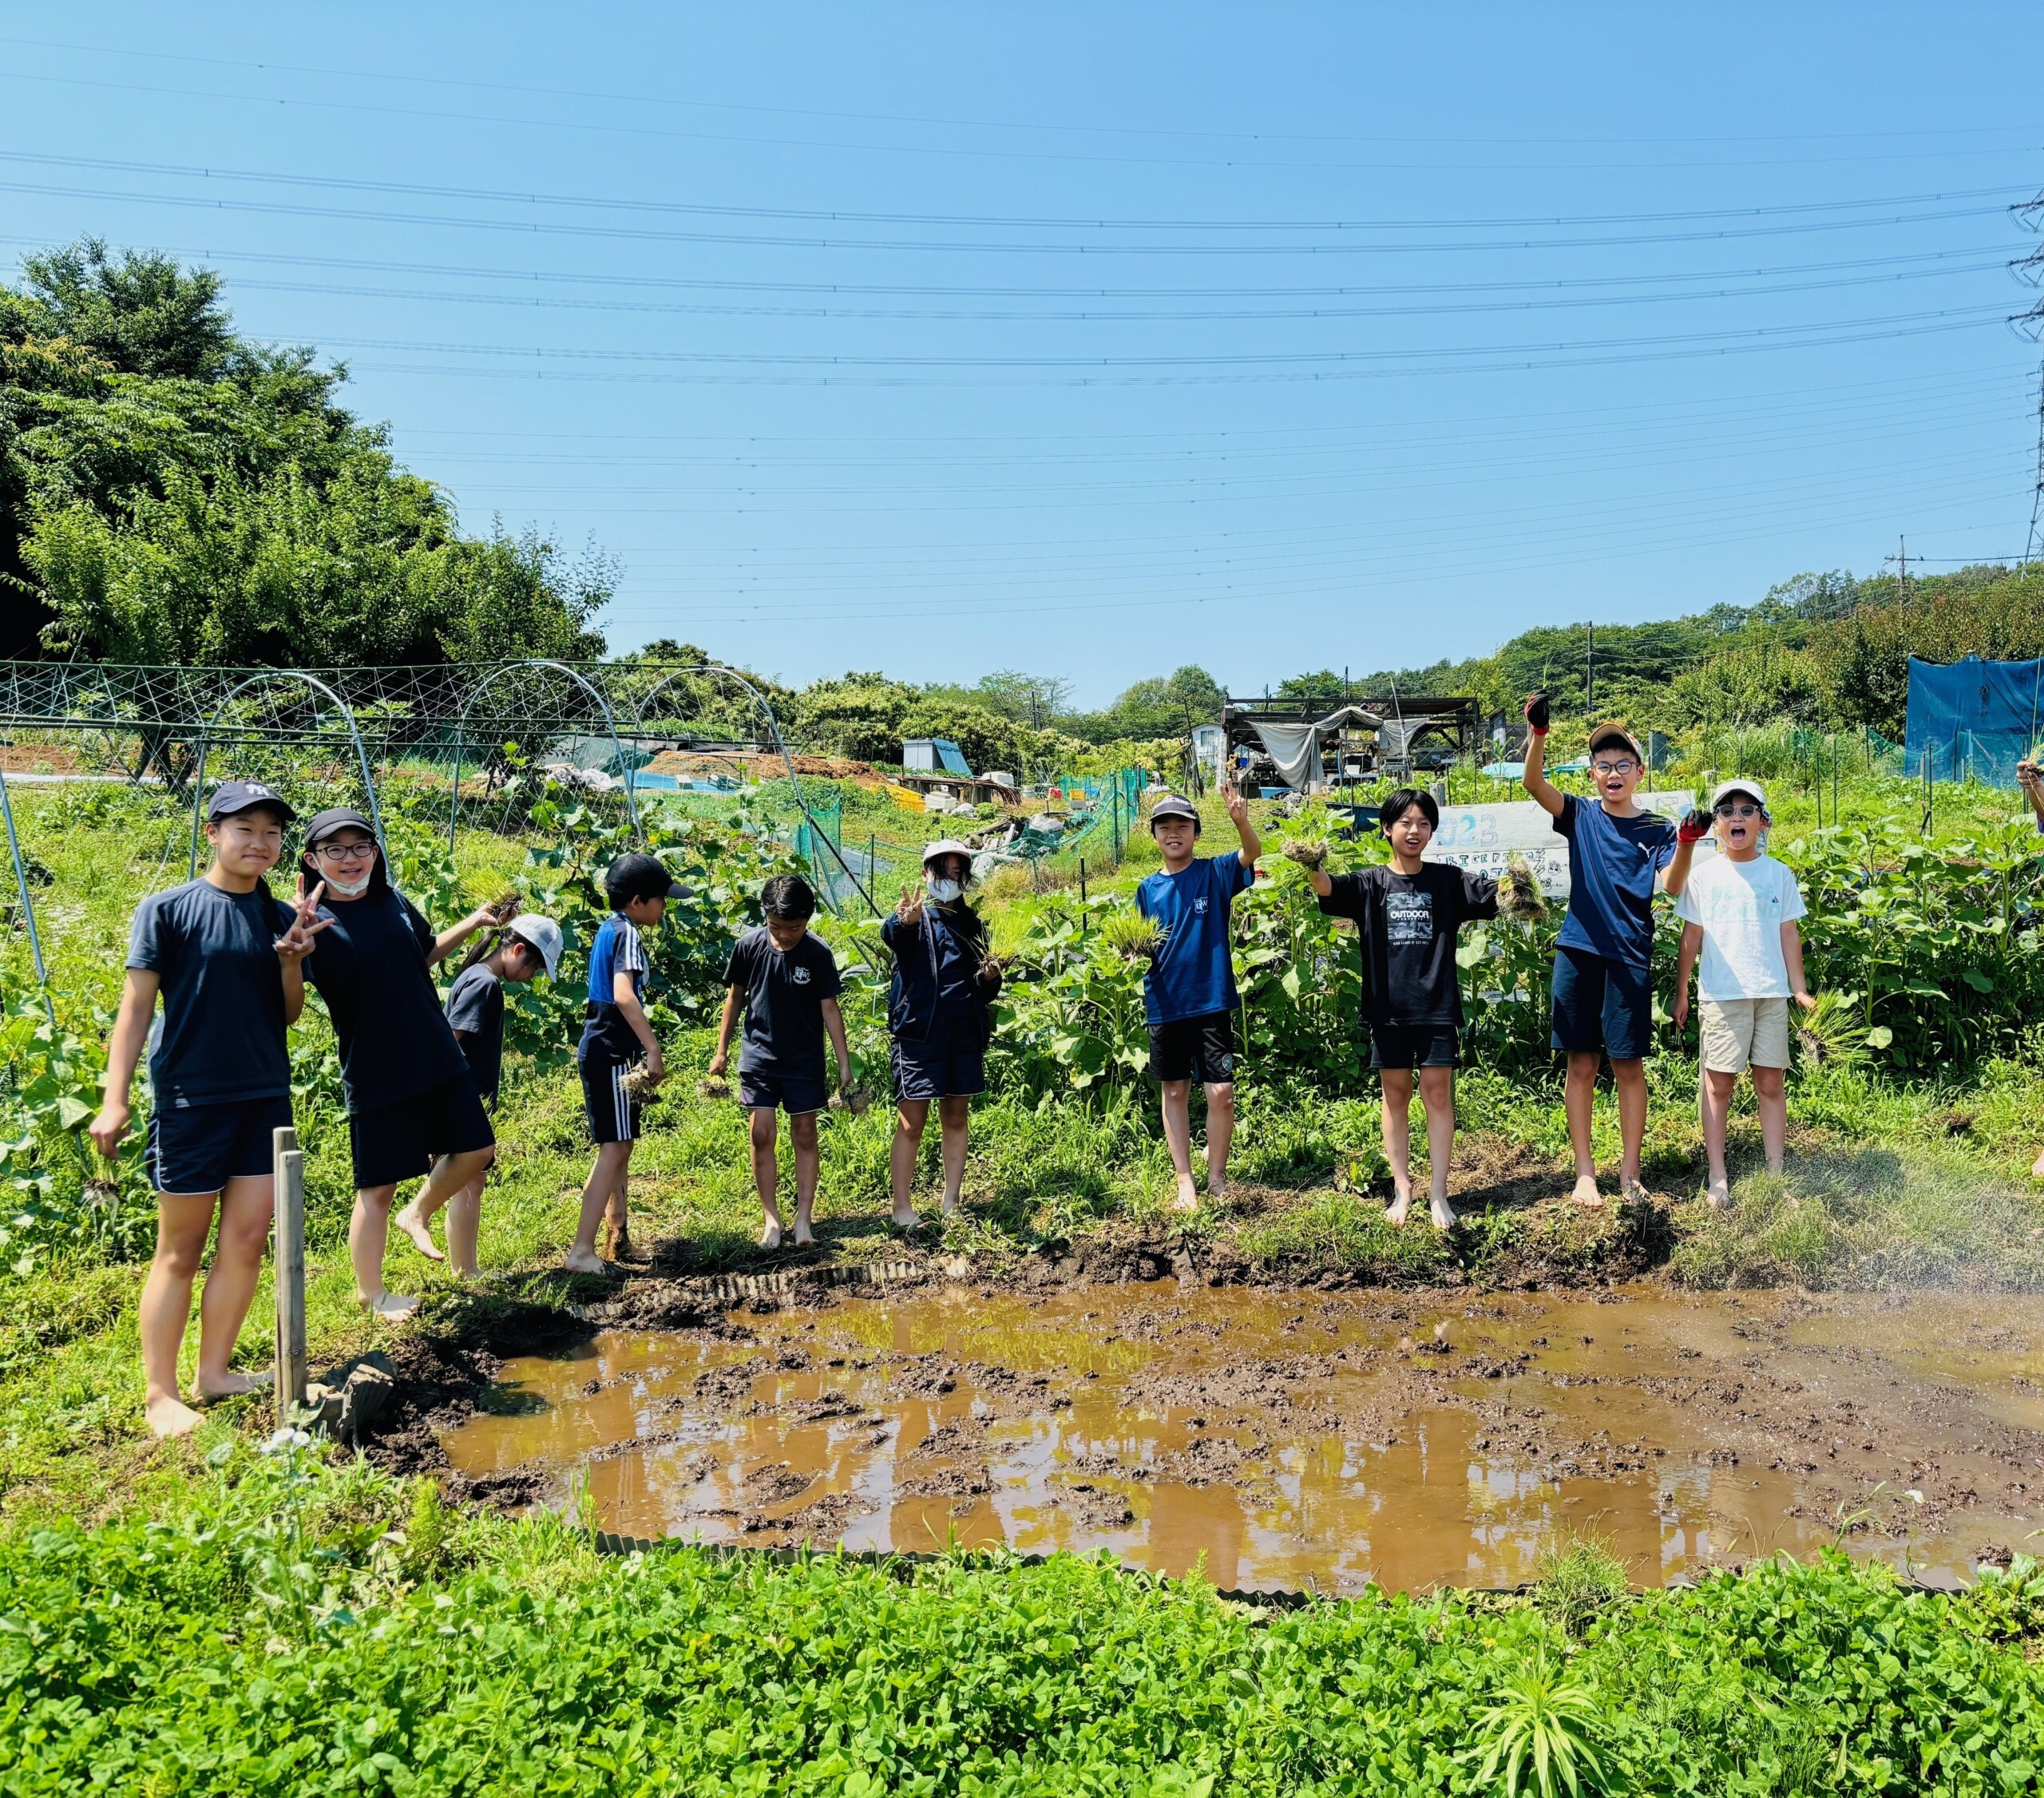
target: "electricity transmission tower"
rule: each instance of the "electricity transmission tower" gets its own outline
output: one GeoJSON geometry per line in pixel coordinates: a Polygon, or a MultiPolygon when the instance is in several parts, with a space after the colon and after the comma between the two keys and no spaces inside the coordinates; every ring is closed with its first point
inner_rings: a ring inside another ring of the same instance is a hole
{"type": "MultiPolygon", "coordinates": [[[[2023,567],[2044,556],[2044,364],[2039,364],[2038,443],[2031,517],[2023,559],[2023,567]]],[[[2044,246],[2012,264],[2018,275],[2034,287],[2044,285],[2044,246]]],[[[2044,192],[2035,199],[2010,208],[2018,223],[2033,232],[2044,231],[2044,192]]],[[[2044,299],[2013,317],[2010,322],[2034,339],[2044,336],[2044,299]]]]}

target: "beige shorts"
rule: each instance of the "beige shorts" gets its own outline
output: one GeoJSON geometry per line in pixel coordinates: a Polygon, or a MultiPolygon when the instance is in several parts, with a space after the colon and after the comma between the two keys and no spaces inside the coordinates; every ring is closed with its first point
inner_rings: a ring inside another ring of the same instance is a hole
{"type": "Polygon", "coordinates": [[[1789,1061],[1788,998],[1780,996],[1721,1001],[1703,999],[1699,1002],[1702,1065],[1710,1071],[1737,1074],[1751,1066],[1774,1069],[1785,1069],[1789,1061]]]}

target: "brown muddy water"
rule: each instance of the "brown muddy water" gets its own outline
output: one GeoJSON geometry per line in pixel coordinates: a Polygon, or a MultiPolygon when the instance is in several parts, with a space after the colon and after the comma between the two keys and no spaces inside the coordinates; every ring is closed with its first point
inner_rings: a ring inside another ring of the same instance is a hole
{"type": "Polygon", "coordinates": [[[1020,1552],[1108,1550],[1127,1564],[1176,1575],[1198,1567],[1224,1590],[1515,1586],[1534,1576],[1542,1552],[1573,1531],[1600,1534],[1646,1586],[1782,1549],[1803,1556],[1839,1538],[1941,1585],[1968,1578],[1977,1560],[2039,1547],[2044,1524],[2044,1301],[1959,1295],[1674,1297],[1658,1288],[1432,1302],[1410,1296],[1181,1290],[1166,1282],[1029,1297],[950,1292],[731,1320],[724,1332],[604,1334],[570,1355],[511,1361],[481,1411],[443,1439],[458,1471],[541,1505],[565,1504],[584,1478],[603,1527],[629,1535],[782,1546],[802,1542],[896,1551],[1000,1542],[1020,1552]]]}

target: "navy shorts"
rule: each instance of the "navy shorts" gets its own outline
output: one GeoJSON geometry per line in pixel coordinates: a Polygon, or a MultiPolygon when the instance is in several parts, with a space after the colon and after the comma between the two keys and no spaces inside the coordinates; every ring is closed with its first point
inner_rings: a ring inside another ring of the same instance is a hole
{"type": "Polygon", "coordinates": [[[274,1130],[294,1124],[289,1096],[279,1096],[152,1111],[148,1128],[145,1166],[155,1190],[175,1197],[216,1194],[234,1177],[268,1177],[274,1172],[274,1130]]]}
{"type": "Polygon", "coordinates": [[[354,1178],[357,1190],[389,1186],[428,1174],[438,1157],[494,1147],[493,1131],[471,1075],[465,1071],[461,1075],[412,1098],[350,1117],[354,1178]]]}
{"type": "Polygon", "coordinates": [[[828,1083],[823,1077],[806,1077],[767,1071],[741,1070],[739,1079],[739,1103],[749,1110],[782,1108],[791,1117],[810,1115],[826,1110],[829,1099],[828,1083]]]}
{"type": "Polygon", "coordinates": [[[596,1145],[634,1141],[640,1135],[642,1102],[624,1087],[624,1078],[644,1063],[617,1061],[602,1054],[600,1045],[596,1054],[584,1054],[577,1059],[584,1095],[586,1116],[592,1141],[596,1145]]]}
{"type": "Polygon", "coordinates": [[[1586,950],[1565,946],[1558,948],[1552,974],[1552,1048],[1571,1054],[1602,1051],[1614,1061],[1645,1059],[1652,1047],[1652,981],[1650,970],[1614,961],[1586,950]]]}
{"type": "Polygon", "coordinates": [[[901,1101],[922,1102],[949,1097],[979,1095],[986,1091],[984,1025],[980,1015],[940,1016],[933,1020],[929,1036],[919,1040],[896,1036],[893,1040],[891,1053],[897,1097],[901,1101]]]}
{"type": "Polygon", "coordinates": [[[1460,1062],[1460,1031],[1452,1025],[1388,1025],[1372,1028],[1372,1070],[1380,1071],[1387,1069],[1410,1071],[1416,1067],[1456,1067],[1460,1062]]]}
{"type": "Polygon", "coordinates": [[[1234,1012],[1219,1012],[1150,1026],[1151,1072],[1160,1083],[1193,1079],[1205,1084],[1232,1083],[1234,1075],[1235,1039],[1234,1012]]]}

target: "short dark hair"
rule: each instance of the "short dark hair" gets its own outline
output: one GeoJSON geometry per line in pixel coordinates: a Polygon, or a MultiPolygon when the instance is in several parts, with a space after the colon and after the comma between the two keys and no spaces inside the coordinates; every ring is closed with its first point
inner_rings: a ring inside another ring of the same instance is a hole
{"type": "Polygon", "coordinates": [[[1425,790],[1408,786],[1395,790],[1384,802],[1380,810],[1380,827],[1385,834],[1405,812],[1416,806],[1423,812],[1431,828],[1438,830],[1440,818],[1439,806],[1431,794],[1425,790]]]}
{"type": "Polygon", "coordinates": [[[783,921],[807,921],[817,911],[817,900],[814,890],[801,875],[783,874],[772,877],[763,884],[760,896],[761,908],[767,918],[783,921]]]}

